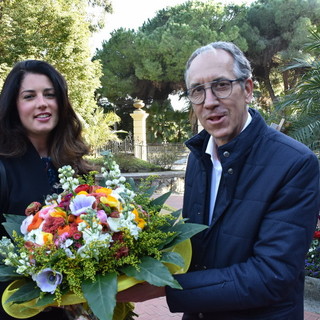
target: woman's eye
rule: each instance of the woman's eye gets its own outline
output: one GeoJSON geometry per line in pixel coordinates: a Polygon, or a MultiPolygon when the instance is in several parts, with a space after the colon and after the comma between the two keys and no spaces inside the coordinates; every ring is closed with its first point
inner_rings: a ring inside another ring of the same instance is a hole
{"type": "Polygon", "coordinates": [[[31,94],[23,96],[23,99],[28,100],[34,97],[32,96],[34,95],[29,95],[31,94]]]}

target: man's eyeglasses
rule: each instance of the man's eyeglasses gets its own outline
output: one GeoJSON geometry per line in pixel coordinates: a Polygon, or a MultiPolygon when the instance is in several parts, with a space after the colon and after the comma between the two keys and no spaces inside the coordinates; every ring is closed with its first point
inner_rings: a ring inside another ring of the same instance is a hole
{"type": "Polygon", "coordinates": [[[217,80],[202,84],[189,89],[185,92],[190,101],[194,104],[201,104],[205,101],[206,97],[206,90],[207,88],[211,88],[212,93],[219,99],[223,99],[227,98],[231,95],[233,87],[233,83],[236,82],[245,80],[242,78],[238,78],[233,80],[225,79],[217,80]],[[204,86],[207,85],[209,86],[204,86]]]}

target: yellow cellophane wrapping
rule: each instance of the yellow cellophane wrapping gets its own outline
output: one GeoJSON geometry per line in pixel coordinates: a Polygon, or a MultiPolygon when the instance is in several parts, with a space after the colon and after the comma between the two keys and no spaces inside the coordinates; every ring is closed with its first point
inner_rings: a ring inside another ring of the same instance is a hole
{"type": "MultiPolygon", "coordinates": [[[[26,319],[35,316],[46,308],[51,306],[56,308],[58,305],[56,302],[52,304],[44,306],[36,306],[37,300],[36,299],[22,303],[5,303],[15,291],[17,291],[23,282],[23,280],[16,280],[11,283],[5,290],[2,296],[2,305],[7,314],[15,318],[20,319],[26,319]]],[[[170,264],[165,264],[173,275],[174,274],[184,273],[188,270],[191,260],[191,245],[190,240],[185,240],[169,250],[181,254],[185,262],[184,267],[180,267],[176,265],[170,264]]],[[[118,276],[118,291],[122,291],[131,287],[138,283],[143,282],[131,277],[124,275],[118,276]]],[[[62,300],[59,306],[64,306],[76,304],[85,303],[86,301],[84,297],[80,297],[72,293],[67,294],[63,295],[62,300]]]]}

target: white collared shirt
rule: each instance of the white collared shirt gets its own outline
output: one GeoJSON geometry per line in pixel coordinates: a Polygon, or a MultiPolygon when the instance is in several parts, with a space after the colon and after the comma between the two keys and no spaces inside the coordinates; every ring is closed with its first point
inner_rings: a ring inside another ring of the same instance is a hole
{"type": "MultiPolygon", "coordinates": [[[[211,181],[211,193],[210,197],[209,218],[209,225],[211,224],[214,208],[221,178],[222,170],[221,162],[220,161],[217,154],[217,146],[214,140],[213,136],[210,136],[205,153],[209,154],[211,156],[211,160],[213,165],[211,181]]],[[[249,125],[252,119],[252,118],[249,112],[248,111],[248,116],[245,124],[241,132],[249,125]]]]}

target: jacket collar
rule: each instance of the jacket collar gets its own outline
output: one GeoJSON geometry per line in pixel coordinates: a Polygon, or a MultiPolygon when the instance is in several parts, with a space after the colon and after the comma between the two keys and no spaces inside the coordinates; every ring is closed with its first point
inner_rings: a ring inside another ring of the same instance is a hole
{"type": "MultiPolygon", "coordinates": [[[[218,147],[218,154],[221,160],[223,159],[222,155],[226,151],[233,154],[232,158],[236,158],[247,151],[253,145],[257,138],[257,136],[263,134],[267,128],[267,125],[257,110],[249,108],[249,112],[252,116],[252,120],[250,124],[236,137],[226,144],[218,147]]],[[[208,132],[203,129],[201,132],[190,139],[185,143],[188,148],[194,153],[197,158],[202,158],[209,140],[210,136],[208,132]]]]}

